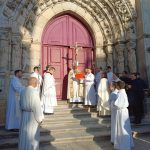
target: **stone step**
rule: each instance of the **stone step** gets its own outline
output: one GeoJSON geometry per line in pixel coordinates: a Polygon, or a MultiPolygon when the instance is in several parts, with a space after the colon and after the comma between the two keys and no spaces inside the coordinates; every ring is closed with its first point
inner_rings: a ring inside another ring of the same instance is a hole
{"type": "MultiPolygon", "coordinates": [[[[72,108],[72,106],[68,104],[66,104],[62,105],[64,104],[56,106],[55,105],[54,110],[60,109],[71,108],[72,108]]],[[[75,108],[84,108],[83,104],[77,104],[79,105],[75,108]]]]}
{"type": "MultiPolygon", "coordinates": [[[[113,148],[112,143],[111,145],[110,141],[105,141],[105,142],[102,140],[101,140],[97,142],[95,141],[96,142],[92,141],[93,142],[89,141],[86,141],[82,142],[82,141],[70,143],[61,143],[59,144],[58,142],[57,146],[55,143],[55,145],[51,144],[40,144],[40,150],[112,150],[113,148]]],[[[3,150],[16,150],[16,148],[6,148],[6,149],[4,148],[3,150]]]]}
{"type": "Polygon", "coordinates": [[[60,112],[61,113],[71,113],[78,112],[82,111],[81,112],[86,111],[88,110],[84,108],[74,107],[76,108],[72,108],[66,107],[68,108],[63,108],[63,110],[57,107],[55,107],[54,112],[55,114],[60,112]]]}
{"type": "Polygon", "coordinates": [[[81,108],[77,107],[75,108],[63,108],[63,110],[62,112],[62,108],[54,109],[54,114],[67,114],[72,113],[85,112],[90,112],[90,113],[93,112],[98,113],[95,108],[91,108],[91,110],[89,111],[88,110],[87,108],[81,108]]]}
{"type": "Polygon", "coordinates": [[[60,127],[62,128],[58,127],[53,127],[41,128],[41,134],[50,134],[48,133],[55,134],[62,133],[66,132],[64,133],[75,132],[84,132],[97,131],[101,131],[105,129],[110,130],[109,126],[107,129],[105,126],[97,124],[88,124],[86,125],[75,125],[69,126],[71,125],[65,126],[60,127]]]}
{"type": "Polygon", "coordinates": [[[46,126],[57,126],[66,125],[71,124],[69,125],[74,124],[81,124],[79,125],[89,124],[96,123],[94,124],[98,123],[99,119],[95,118],[87,117],[76,118],[66,117],[64,118],[62,117],[58,120],[57,121],[54,117],[54,119],[50,119],[44,120],[41,126],[43,127],[46,126]]]}
{"type": "Polygon", "coordinates": [[[81,116],[89,116],[94,117],[94,118],[98,116],[98,113],[93,111],[94,112],[89,112],[85,110],[82,110],[71,112],[68,111],[70,110],[63,112],[58,111],[60,112],[55,112],[54,114],[46,115],[44,115],[46,119],[47,118],[51,118],[56,117],[54,118],[61,117],[67,117],[74,116],[74,118],[77,118],[81,116]]]}
{"type": "Polygon", "coordinates": [[[111,145],[110,141],[105,141],[101,140],[97,142],[95,141],[96,142],[92,141],[93,142],[89,141],[86,141],[82,142],[84,141],[75,142],[75,141],[72,143],[67,143],[59,144],[58,142],[57,146],[55,143],[55,145],[51,144],[52,145],[46,144],[48,145],[42,145],[40,146],[40,150],[112,150],[113,148],[112,143],[111,145]]]}
{"type": "MultiPolygon", "coordinates": [[[[86,124],[82,125],[78,124],[74,124],[70,125],[70,124],[63,125],[61,124],[58,126],[54,125],[53,127],[51,124],[43,127],[43,125],[40,130],[41,130],[41,135],[51,134],[60,133],[60,134],[65,132],[66,133],[77,131],[77,132],[81,131],[79,132],[84,132],[88,131],[86,132],[95,131],[99,131],[103,130],[107,128],[107,130],[110,130],[110,126],[108,125],[106,126],[102,124],[98,124],[93,123],[89,124],[86,124]]],[[[149,137],[150,133],[150,125],[148,124],[141,125],[143,124],[139,125],[132,125],[132,128],[133,136],[136,137],[142,136],[144,133],[144,135],[148,135],[149,137]]],[[[3,129],[5,128],[1,128],[0,131],[0,140],[2,139],[6,139],[11,138],[18,137],[18,133],[17,132],[13,132],[5,130],[3,129]]]]}
{"type": "MultiPolygon", "coordinates": [[[[51,134],[60,133],[60,134],[65,132],[66,133],[77,131],[78,133],[79,131],[82,132],[99,131],[106,130],[104,129],[110,130],[110,126],[106,127],[105,125],[99,124],[90,124],[82,125],[76,124],[78,125],[74,124],[76,125],[57,126],[53,126],[47,127],[49,126],[42,128],[41,126],[40,132],[41,130],[41,135],[51,134]]],[[[146,135],[150,135],[150,125],[144,126],[144,128],[141,124],[141,126],[132,126],[132,128],[133,136],[136,137],[142,136],[143,134],[146,135]]],[[[0,140],[6,138],[4,139],[16,137],[18,136],[18,133],[17,132],[13,132],[5,130],[1,130],[0,133],[1,133],[0,140]]]]}
{"type": "MultiPolygon", "coordinates": [[[[59,127],[61,126],[57,127],[58,126],[48,127],[43,128],[41,127],[40,129],[41,135],[60,133],[60,134],[65,132],[65,133],[69,132],[73,132],[75,131],[79,132],[80,130],[80,132],[93,131],[100,131],[106,129],[106,127],[98,124],[87,124],[89,125],[84,126],[86,125],[83,126],[79,125],[71,125],[65,126],[59,127]]],[[[5,130],[1,130],[0,133],[1,133],[0,140],[6,138],[4,139],[16,137],[18,136],[18,132],[14,132],[5,130]]]]}
{"type": "MultiPolygon", "coordinates": [[[[43,144],[54,144],[54,145],[58,143],[67,143],[80,141],[84,142],[82,141],[92,141],[98,139],[96,138],[101,139],[109,139],[110,137],[110,131],[107,130],[103,131],[105,130],[98,132],[88,132],[90,133],[84,132],[79,132],[81,131],[77,132],[77,131],[72,132],[56,133],[53,135],[53,134],[41,136],[40,139],[40,143],[43,144]]],[[[11,148],[17,147],[18,141],[18,137],[13,137],[15,138],[7,138],[7,140],[5,139],[1,139],[0,142],[0,147],[3,148],[8,148],[13,147],[11,148]]]]}
{"type": "Polygon", "coordinates": [[[60,143],[67,143],[81,141],[81,140],[84,141],[90,141],[103,139],[108,140],[110,137],[110,131],[106,130],[101,130],[103,131],[99,131],[93,132],[95,131],[89,132],[85,132],[75,131],[69,132],[65,132],[61,134],[60,133],[56,133],[51,135],[47,135],[41,136],[41,142],[45,144],[50,143],[54,145],[60,143]]]}
{"type": "Polygon", "coordinates": [[[60,120],[64,120],[70,118],[68,119],[72,119],[75,118],[73,119],[87,118],[96,118],[97,117],[97,113],[91,112],[93,113],[85,112],[77,112],[79,113],[69,114],[71,113],[67,114],[60,114],[50,115],[46,115],[44,116],[44,120],[42,121],[49,121],[47,120],[51,121],[54,120],[58,120],[59,121],[60,120]]]}
{"type": "MultiPolygon", "coordinates": [[[[40,150],[113,150],[113,146],[110,142],[110,140],[104,140],[106,141],[100,140],[96,141],[86,141],[82,142],[82,141],[70,143],[57,143],[57,145],[55,144],[56,145],[50,144],[40,144],[40,150]]],[[[150,137],[143,137],[141,138],[134,138],[134,146],[133,150],[149,150],[150,148],[150,137]]],[[[16,150],[16,148],[7,148],[9,147],[2,149],[4,150],[16,150]]]]}
{"type": "MultiPolygon", "coordinates": [[[[97,117],[97,113],[93,107],[89,113],[87,109],[83,108],[82,104],[78,105],[80,107],[70,108],[66,101],[60,101],[59,100],[58,105],[55,109],[55,114],[53,115],[46,115],[44,119],[40,129],[41,133],[40,142],[40,150],[52,150],[58,147],[58,149],[57,150],[82,150],[86,149],[93,150],[98,150],[97,143],[108,143],[109,147],[108,150],[112,150],[113,148],[110,143],[110,116],[101,117],[97,117]],[[77,143],[92,143],[90,144],[94,147],[91,147],[85,144],[75,144],[77,143]],[[73,143],[74,147],[70,147],[73,143]]],[[[5,149],[9,150],[9,149],[13,148],[16,150],[18,142],[18,133],[14,132],[9,132],[3,129],[0,129],[0,149],[5,149]]],[[[146,123],[138,126],[132,125],[132,130],[134,138],[142,136],[146,134],[146,135],[150,136],[150,124],[143,122],[146,123]]],[[[99,150],[101,150],[100,145],[99,146],[99,150]]]]}

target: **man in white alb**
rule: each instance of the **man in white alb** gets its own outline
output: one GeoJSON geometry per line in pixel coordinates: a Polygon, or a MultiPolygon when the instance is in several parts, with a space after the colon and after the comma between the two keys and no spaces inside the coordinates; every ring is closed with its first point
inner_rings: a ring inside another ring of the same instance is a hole
{"type": "Polygon", "coordinates": [[[13,73],[15,74],[13,78],[11,79],[10,84],[8,98],[7,102],[6,119],[6,123],[5,128],[9,130],[12,129],[19,129],[20,125],[20,109],[19,104],[20,98],[20,94],[24,89],[25,88],[22,84],[20,80],[22,76],[22,70],[17,70],[13,73]]]}
{"type": "Polygon", "coordinates": [[[18,150],[39,150],[39,144],[40,136],[39,125],[42,121],[43,117],[43,115],[40,103],[40,98],[37,90],[36,87],[38,83],[37,79],[34,77],[30,77],[28,80],[28,86],[21,94],[20,104],[21,112],[21,123],[19,135],[19,145],[18,150]]]}
{"type": "Polygon", "coordinates": [[[55,85],[55,80],[53,75],[55,71],[55,68],[50,66],[46,69],[48,70],[44,73],[44,77],[42,91],[41,98],[43,105],[43,112],[46,114],[53,114],[54,112],[54,106],[57,106],[56,90],[55,85]]]}

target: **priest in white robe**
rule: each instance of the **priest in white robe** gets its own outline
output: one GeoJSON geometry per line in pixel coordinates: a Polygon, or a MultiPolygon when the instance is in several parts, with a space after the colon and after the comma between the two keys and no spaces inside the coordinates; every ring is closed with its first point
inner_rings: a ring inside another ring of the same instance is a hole
{"type": "Polygon", "coordinates": [[[104,73],[103,71],[102,76],[100,83],[98,87],[98,94],[99,98],[98,101],[97,110],[99,111],[99,115],[104,115],[102,116],[106,115],[110,115],[110,111],[109,98],[109,94],[110,90],[109,87],[109,82],[107,78],[107,76],[105,72],[104,73]]]}
{"type": "Polygon", "coordinates": [[[55,68],[50,66],[44,74],[44,78],[43,82],[42,93],[41,98],[43,105],[43,112],[46,114],[53,114],[54,112],[54,106],[57,106],[56,90],[55,84],[55,80],[53,74],[55,72],[55,68]]]}
{"type": "Polygon", "coordinates": [[[19,103],[20,99],[20,94],[23,90],[25,88],[22,84],[20,80],[22,76],[22,72],[21,70],[17,70],[13,73],[15,74],[13,78],[12,78],[10,82],[8,98],[7,102],[6,117],[6,123],[5,128],[9,130],[12,129],[19,129],[20,125],[20,119],[21,119],[19,103]]]}
{"type": "Polygon", "coordinates": [[[19,145],[18,150],[39,150],[39,145],[40,135],[39,126],[42,121],[43,117],[43,115],[40,103],[40,99],[37,89],[36,91],[36,87],[38,83],[37,79],[33,77],[30,77],[28,81],[28,86],[21,94],[20,106],[22,114],[21,117],[21,125],[19,135],[19,145]]]}
{"type": "Polygon", "coordinates": [[[92,73],[90,68],[88,68],[84,71],[86,71],[85,80],[84,78],[85,86],[85,98],[84,105],[91,106],[96,106],[97,104],[96,97],[96,93],[94,85],[94,78],[95,78],[93,74],[92,73]]]}
{"type": "Polygon", "coordinates": [[[35,71],[31,74],[31,77],[35,77],[38,81],[37,88],[36,86],[38,93],[39,91],[39,95],[41,91],[40,92],[42,84],[42,78],[40,74],[39,73],[39,68],[40,67],[36,66],[32,69],[35,71]]]}
{"type": "Polygon", "coordinates": [[[131,128],[129,116],[127,107],[129,106],[127,95],[124,88],[125,88],[125,83],[122,81],[118,81],[117,84],[117,89],[119,90],[116,101],[115,100],[114,105],[116,109],[116,115],[115,130],[114,145],[114,149],[123,150],[131,150],[131,147],[133,147],[133,141],[131,132],[131,128]]]}

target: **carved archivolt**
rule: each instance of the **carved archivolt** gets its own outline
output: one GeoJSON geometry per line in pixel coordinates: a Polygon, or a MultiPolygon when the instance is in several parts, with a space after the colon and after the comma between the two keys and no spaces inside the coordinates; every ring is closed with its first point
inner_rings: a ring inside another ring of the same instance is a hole
{"type": "MultiPolygon", "coordinates": [[[[56,4],[61,4],[69,2],[77,5],[84,9],[86,13],[87,12],[93,17],[95,22],[98,24],[100,29],[103,36],[103,44],[105,48],[106,46],[111,44],[115,46],[118,42],[125,43],[135,40],[136,36],[136,29],[135,25],[136,15],[135,9],[132,6],[130,0],[100,0],[102,1],[96,0],[23,0],[25,1],[19,0],[8,0],[3,2],[3,7],[2,12],[4,17],[10,18],[10,20],[14,20],[14,22],[17,22],[20,17],[24,18],[24,20],[21,24],[25,28],[32,34],[33,29],[35,24],[35,20],[45,11],[49,8],[53,8],[56,4]]],[[[130,50],[133,49],[129,43],[127,47],[128,53],[134,52],[130,50]]],[[[106,50],[107,57],[108,56],[109,56],[107,62],[111,63],[110,52],[109,55],[108,55],[106,50]]],[[[119,57],[125,57],[117,50],[116,50],[119,57]]],[[[122,60],[119,60],[120,66],[124,65],[122,60]]],[[[126,56],[129,58],[124,58],[130,60],[129,55],[126,56]]],[[[120,68],[119,65],[118,68],[120,68]]]]}
{"type": "Polygon", "coordinates": [[[38,16],[44,11],[48,8],[53,6],[58,3],[70,2],[75,3],[83,8],[91,14],[95,20],[96,21],[101,25],[101,21],[102,23],[104,19],[105,20],[105,26],[102,26],[101,29],[104,30],[104,36],[106,36],[106,41],[107,43],[108,41],[107,40],[119,40],[120,36],[115,34],[119,29],[119,33],[122,34],[123,30],[127,28],[127,24],[135,18],[135,11],[132,6],[129,0],[123,1],[125,0],[102,0],[100,1],[96,0],[90,1],[92,0],[23,0],[25,1],[17,0],[8,0],[5,2],[5,6],[3,10],[3,15],[9,18],[12,17],[17,20],[18,16],[23,15],[21,16],[26,17],[25,22],[24,22],[26,27],[31,31],[31,27],[32,29],[34,25],[34,19],[38,16]],[[109,37],[112,35],[113,39],[109,37]]]}

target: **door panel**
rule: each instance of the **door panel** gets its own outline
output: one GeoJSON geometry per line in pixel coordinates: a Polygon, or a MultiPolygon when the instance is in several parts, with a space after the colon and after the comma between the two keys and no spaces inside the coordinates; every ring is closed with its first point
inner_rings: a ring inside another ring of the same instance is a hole
{"type": "Polygon", "coordinates": [[[53,66],[54,66],[56,70],[54,74],[54,76],[56,84],[56,88],[57,98],[60,99],[61,99],[62,92],[62,88],[63,72],[63,59],[62,61],[63,53],[63,48],[61,47],[49,47],[48,50],[48,55],[49,53],[48,58],[48,63],[53,66]]]}
{"type": "Polygon", "coordinates": [[[54,20],[48,23],[49,24],[45,27],[43,36],[42,37],[42,42],[43,44],[58,45],[67,45],[68,41],[67,40],[67,34],[65,33],[69,32],[67,30],[67,17],[60,17],[58,18],[57,18],[54,20]]]}
{"type": "Polygon", "coordinates": [[[92,47],[92,42],[91,37],[88,32],[86,28],[80,23],[82,22],[80,22],[74,18],[70,17],[68,17],[69,33],[68,33],[70,45],[75,45],[75,43],[78,43],[80,46],[85,47],[92,47]]]}

